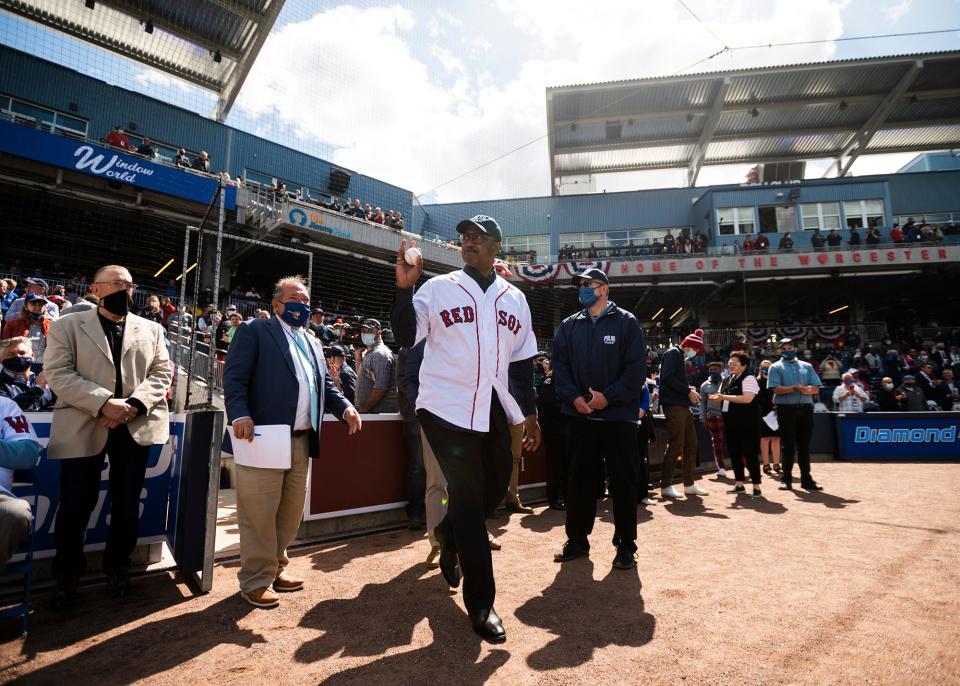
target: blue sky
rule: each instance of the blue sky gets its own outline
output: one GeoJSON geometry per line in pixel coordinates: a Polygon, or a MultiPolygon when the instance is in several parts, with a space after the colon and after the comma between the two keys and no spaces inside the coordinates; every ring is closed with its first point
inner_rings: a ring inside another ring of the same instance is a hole
{"type": "MultiPolygon", "coordinates": [[[[312,0],[288,0],[229,117],[230,124],[424,194],[422,199],[445,201],[549,194],[549,167],[544,139],[451,184],[442,183],[545,134],[544,90],[546,86],[669,74],[719,49],[722,45],[675,1],[600,0],[591,4],[576,0],[411,1],[342,3],[312,0]]],[[[703,22],[729,46],[930,30],[960,26],[960,0],[772,0],[686,0],[703,22]]],[[[205,115],[213,109],[214,95],[137,64],[0,11],[0,42],[205,115]]],[[[843,42],[786,48],[734,51],[695,67],[699,71],[960,48],[960,34],[953,33],[922,37],[843,42]]],[[[680,170],[597,177],[597,191],[681,185],[680,170]]],[[[853,173],[896,171],[910,156],[872,156],[857,161],[853,173]]],[[[740,181],[743,166],[705,168],[699,183],[740,181]]],[[[818,175],[826,163],[811,163],[808,175],[818,175]]]]}

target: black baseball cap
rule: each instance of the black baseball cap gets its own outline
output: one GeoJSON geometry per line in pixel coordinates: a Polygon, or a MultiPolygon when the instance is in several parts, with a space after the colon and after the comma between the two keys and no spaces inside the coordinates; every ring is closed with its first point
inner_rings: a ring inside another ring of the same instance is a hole
{"type": "Polygon", "coordinates": [[[609,285],[609,281],[605,272],[598,268],[589,268],[579,273],[574,275],[572,280],[575,285],[585,280],[598,280],[609,285]]]}
{"type": "Polygon", "coordinates": [[[337,356],[341,357],[345,357],[346,355],[344,348],[341,345],[335,344],[328,347],[324,349],[325,357],[333,357],[337,356]]]}
{"type": "Polygon", "coordinates": [[[471,218],[462,220],[457,224],[456,229],[457,233],[462,233],[471,228],[476,228],[482,233],[502,242],[502,232],[497,222],[490,216],[479,214],[471,218]]]}
{"type": "Polygon", "coordinates": [[[364,319],[361,323],[361,328],[382,329],[381,323],[377,320],[373,318],[364,319]]]}

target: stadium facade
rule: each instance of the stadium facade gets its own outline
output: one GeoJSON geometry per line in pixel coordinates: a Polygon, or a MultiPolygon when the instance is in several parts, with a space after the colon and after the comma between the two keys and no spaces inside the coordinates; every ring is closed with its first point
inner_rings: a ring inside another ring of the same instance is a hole
{"type": "MultiPolygon", "coordinates": [[[[549,338],[560,319],[576,307],[575,297],[564,276],[577,265],[561,265],[560,250],[599,248],[596,258],[609,268],[617,286],[615,299],[665,336],[696,322],[728,328],[788,321],[864,323],[877,320],[908,328],[934,321],[954,323],[960,310],[960,236],[947,235],[935,245],[888,246],[890,227],[911,217],[941,225],[960,222],[960,169],[943,170],[856,177],[495,200],[420,206],[409,190],[349,170],[349,187],[338,194],[404,214],[407,232],[426,237],[428,269],[436,272],[458,263],[458,254],[447,246],[457,220],[482,212],[496,217],[505,231],[505,246],[523,255],[532,252],[542,268],[515,267],[513,278],[528,292],[539,336],[549,338]],[[649,247],[668,233],[705,236],[705,252],[694,255],[641,255],[628,248],[649,247]],[[814,228],[839,230],[842,246],[819,255],[810,245],[814,228]],[[851,227],[881,227],[882,245],[849,247],[851,227]],[[766,235],[772,247],[761,254],[739,254],[748,235],[766,235]],[[789,252],[777,253],[778,240],[787,232],[795,244],[789,252]],[[845,306],[841,315],[827,318],[829,310],[845,306]]],[[[182,250],[184,225],[198,222],[217,184],[215,177],[176,169],[164,160],[182,146],[190,156],[208,151],[213,169],[246,179],[246,189],[228,188],[228,231],[314,252],[314,293],[326,304],[382,317],[389,309],[392,292],[392,251],[398,240],[396,234],[292,198],[272,203],[267,217],[257,211],[258,189],[283,180],[289,192],[327,201],[334,164],[7,47],[0,47],[0,191],[6,210],[1,221],[6,261],[20,260],[21,266],[122,261],[147,276],[182,250]],[[146,135],[159,146],[161,158],[149,161],[119,154],[112,175],[96,173],[115,152],[102,147],[100,140],[118,124],[136,141],[146,135]]],[[[224,256],[223,284],[268,286],[276,275],[304,269],[287,254],[235,245],[224,256]]],[[[934,168],[951,167],[948,159],[934,168]]]]}

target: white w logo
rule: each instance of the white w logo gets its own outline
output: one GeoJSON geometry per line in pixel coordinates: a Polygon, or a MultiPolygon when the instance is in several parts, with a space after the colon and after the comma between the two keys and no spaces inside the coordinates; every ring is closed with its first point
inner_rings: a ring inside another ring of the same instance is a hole
{"type": "Polygon", "coordinates": [[[82,145],[75,151],[74,156],[81,158],[75,163],[75,168],[79,170],[89,169],[90,172],[98,175],[103,174],[111,169],[117,161],[117,156],[113,155],[109,161],[104,163],[104,155],[98,155],[94,156],[94,151],[92,147],[88,145],[82,145]]]}

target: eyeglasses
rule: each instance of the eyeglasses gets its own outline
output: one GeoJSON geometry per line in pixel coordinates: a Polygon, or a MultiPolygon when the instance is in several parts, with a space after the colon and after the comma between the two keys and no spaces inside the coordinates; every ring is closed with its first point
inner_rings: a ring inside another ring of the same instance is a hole
{"type": "Polygon", "coordinates": [[[114,280],[112,281],[108,281],[94,282],[100,284],[105,284],[114,286],[120,289],[134,290],[139,286],[133,282],[122,280],[114,280]]]}
{"type": "Polygon", "coordinates": [[[467,244],[474,243],[478,244],[483,242],[483,239],[490,238],[486,234],[476,233],[461,233],[460,236],[460,244],[467,244]]]}

